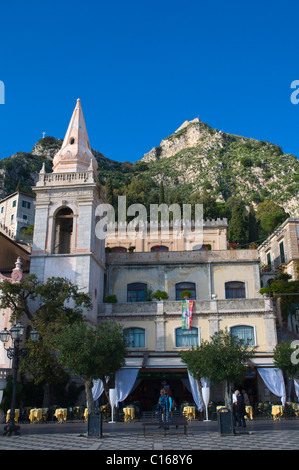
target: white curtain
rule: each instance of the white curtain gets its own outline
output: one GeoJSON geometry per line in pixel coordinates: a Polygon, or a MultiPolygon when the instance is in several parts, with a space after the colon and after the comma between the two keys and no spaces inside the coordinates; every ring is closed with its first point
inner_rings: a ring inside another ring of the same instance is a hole
{"type": "Polygon", "coordinates": [[[294,379],[294,385],[295,391],[297,398],[298,400],[299,398],[299,385],[298,381],[294,379]]]}
{"type": "Polygon", "coordinates": [[[180,379],[183,384],[187,389],[191,394],[192,392],[191,387],[189,379],[181,379],[183,378],[180,379]]]}
{"type": "MultiPolygon", "coordinates": [[[[117,407],[119,402],[121,402],[126,399],[126,398],[132,390],[135,384],[139,369],[121,369],[115,373],[116,401],[115,406],[117,407]]],[[[93,386],[92,391],[93,399],[96,401],[100,397],[103,392],[104,388],[102,380],[98,379],[93,381],[93,386]]]]}
{"type": "Polygon", "coordinates": [[[199,411],[203,411],[203,404],[201,398],[197,381],[188,371],[188,375],[191,388],[191,390],[194,401],[198,407],[198,409],[199,411]]]}
{"type": "Polygon", "coordinates": [[[104,390],[104,388],[102,380],[98,379],[99,380],[93,380],[92,396],[95,402],[100,397],[104,390]]]}
{"type": "Polygon", "coordinates": [[[202,387],[207,387],[209,388],[210,386],[210,382],[208,378],[202,377],[201,379],[201,383],[202,387]]]}
{"type": "Polygon", "coordinates": [[[280,397],[282,405],[284,406],[286,402],[286,392],[284,378],[281,370],[276,368],[258,368],[258,371],[268,389],[275,395],[280,397]]]}
{"type": "Polygon", "coordinates": [[[139,370],[140,369],[121,369],[116,373],[115,378],[116,398],[116,402],[115,406],[117,407],[119,402],[123,402],[130,393],[134,386],[139,370]]]}

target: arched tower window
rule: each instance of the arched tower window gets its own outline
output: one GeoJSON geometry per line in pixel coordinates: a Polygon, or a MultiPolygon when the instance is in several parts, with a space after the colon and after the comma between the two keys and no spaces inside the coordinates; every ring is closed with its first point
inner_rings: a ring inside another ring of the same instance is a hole
{"type": "Polygon", "coordinates": [[[55,232],[53,252],[56,254],[66,254],[71,252],[71,246],[73,231],[73,211],[69,208],[65,207],[65,208],[60,209],[57,213],[55,217],[55,232]]]}

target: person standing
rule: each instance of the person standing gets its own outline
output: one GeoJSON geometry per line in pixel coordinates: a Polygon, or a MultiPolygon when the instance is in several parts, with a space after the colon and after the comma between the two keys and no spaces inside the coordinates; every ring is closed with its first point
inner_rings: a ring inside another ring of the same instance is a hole
{"type": "Polygon", "coordinates": [[[244,400],[245,406],[248,405],[246,406],[250,405],[250,401],[248,395],[244,389],[243,388],[241,392],[244,400]]]}
{"type": "Polygon", "coordinates": [[[246,413],[245,405],[243,396],[241,394],[238,390],[236,394],[237,396],[237,412],[239,423],[238,425],[244,427],[246,427],[245,417],[246,413]]]}
{"type": "Polygon", "coordinates": [[[240,425],[239,420],[237,404],[238,403],[237,398],[239,391],[237,390],[233,393],[232,398],[232,406],[233,418],[233,422],[234,426],[238,425],[238,426],[240,425]]]}
{"type": "Polygon", "coordinates": [[[157,407],[159,415],[159,422],[161,423],[166,421],[166,417],[167,399],[164,388],[160,390],[160,395],[158,401],[157,407]]]}
{"type": "Polygon", "coordinates": [[[172,399],[171,391],[169,390],[167,390],[166,393],[166,406],[165,415],[166,429],[169,429],[168,425],[170,417],[170,412],[171,414],[173,400],[172,399]]]}

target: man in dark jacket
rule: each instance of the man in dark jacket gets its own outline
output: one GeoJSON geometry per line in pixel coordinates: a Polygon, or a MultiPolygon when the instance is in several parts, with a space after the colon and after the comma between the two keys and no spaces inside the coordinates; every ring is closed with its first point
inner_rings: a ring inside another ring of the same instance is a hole
{"type": "Polygon", "coordinates": [[[244,398],[243,397],[239,391],[236,391],[237,399],[237,412],[239,420],[239,426],[246,427],[245,417],[246,413],[244,398]]]}

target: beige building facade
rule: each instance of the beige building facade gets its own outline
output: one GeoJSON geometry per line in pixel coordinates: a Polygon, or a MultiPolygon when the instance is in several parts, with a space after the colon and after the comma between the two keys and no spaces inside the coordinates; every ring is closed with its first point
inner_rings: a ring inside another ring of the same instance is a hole
{"type": "Polygon", "coordinates": [[[264,284],[270,279],[272,279],[278,267],[282,267],[283,271],[291,275],[293,280],[298,279],[297,266],[299,262],[299,217],[295,218],[287,218],[258,248],[258,250],[262,267],[262,280],[264,284]]]}
{"type": "Polygon", "coordinates": [[[7,233],[12,238],[19,240],[26,240],[29,238],[25,235],[24,230],[28,229],[30,225],[33,225],[35,213],[34,202],[34,196],[18,191],[9,196],[0,200],[0,230],[7,233]]]}
{"type": "Polygon", "coordinates": [[[218,219],[213,220],[203,220],[200,228],[196,228],[192,225],[189,233],[185,233],[183,226],[179,232],[177,232],[170,221],[167,231],[160,224],[155,229],[147,228],[146,236],[143,236],[143,232],[134,234],[130,233],[130,236],[121,237],[118,232],[116,223],[115,237],[108,233],[105,242],[105,246],[108,252],[124,252],[132,250],[138,252],[182,251],[197,250],[227,250],[227,230],[228,224],[227,219],[218,219]],[[167,237],[165,234],[167,232],[167,237]]]}

